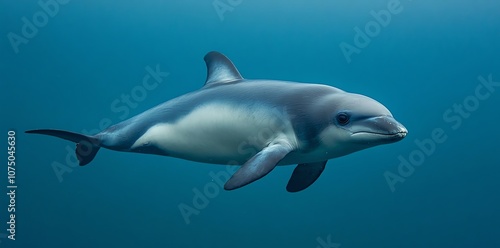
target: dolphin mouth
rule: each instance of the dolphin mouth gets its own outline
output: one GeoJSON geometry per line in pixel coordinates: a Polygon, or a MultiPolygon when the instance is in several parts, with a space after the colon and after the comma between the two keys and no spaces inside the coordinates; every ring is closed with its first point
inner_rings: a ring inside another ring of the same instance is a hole
{"type": "Polygon", "coordinates": [[[375,134],[385,136],[406,136],[408,132],[407,130],[402,130],[400,131],[399,131],[391,133],[376,132],[372,131],[360,131],[351,133],[354,135],[357,134],[366,133],[371,134],[375,134]]]}
{"type": "Polygon", "coordinates": [[[400,140],[406,137],[408,133],[408,132],[406,129],[391,133],[376,132],[372,131],[361,131],[355,132],[351,134],[352,136],[367,135],[374,135],[379,136],[383,138],[384,137],[390,139],[400,140]]]}
{"type": "Polygon", "coordinates": [[[356,137],[384,141],[393,142],[401,140],[407,136],[408,131],[403,125],[398,122],[391,116],[380,116],[367,119],[357,127],[358,130],[352,130],[351,136],[356,137]]]}

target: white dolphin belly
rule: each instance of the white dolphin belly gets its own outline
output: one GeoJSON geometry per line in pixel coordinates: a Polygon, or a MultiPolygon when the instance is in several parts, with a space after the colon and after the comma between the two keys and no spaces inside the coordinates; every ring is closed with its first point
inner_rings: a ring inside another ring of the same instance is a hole
{"type": "Polygon", "coordinates": [[[139,147],[146,144],[155,146],[170,156],[208,163],[227,163],[232,160],[242,163],[273,141],[281,137],[296,145],[297,141],[291,124],[281,111],[260,106],[251,106],[217,103],[211,103],[198,107],[182,118],[172,123],[159,123],[149,128],[134,144],[132,148],[139,147]]]}

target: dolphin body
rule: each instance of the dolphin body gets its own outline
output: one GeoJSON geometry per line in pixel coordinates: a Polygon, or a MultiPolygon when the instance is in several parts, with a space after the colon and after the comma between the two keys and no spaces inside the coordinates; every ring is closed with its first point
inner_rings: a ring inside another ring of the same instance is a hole
{"type": "Polygon", "coordinates": [[[91,136],[60,130],[47,129],[31,130],[25,132],[56,136],[76,143],[76,154],[80,165],[85,165],[91,162],[101,147],[119,151],[153,154],[168,156],[206,163],[242,165],[223,186],[227,190],[232,190],[246,185],[265,176],[278,165],[298,164],[289,181],[286,189],[290,192],[296,192],[307,188],[320,176],[328,160],[378,145],[395,142],[404,138],[407,133],[406,128],[394,119],[389,110],[377,101],[365,96],[346,92],[327,85],[290,82],[270,80],[252,80],[244,79],[230,60],[219,52],[209,52],[204,58],[208,71],[205,84],[201,89],[181,96],[161,104],[129,119],[112,126],[95,135],[91,136]]]}

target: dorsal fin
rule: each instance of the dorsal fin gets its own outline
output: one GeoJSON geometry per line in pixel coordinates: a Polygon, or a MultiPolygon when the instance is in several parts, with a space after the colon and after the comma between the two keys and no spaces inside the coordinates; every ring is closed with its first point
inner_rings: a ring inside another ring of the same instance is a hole
{"type": "Polygon", "coordinates": [[[226,83],[235,81],[243,79],[237,69],[231,61],[224,55],[216,51],[212,51],[205,55],[204,60],[206,64],[207,70],[207,76],[206,80],[205,85],[216,83],[226,83]]]}

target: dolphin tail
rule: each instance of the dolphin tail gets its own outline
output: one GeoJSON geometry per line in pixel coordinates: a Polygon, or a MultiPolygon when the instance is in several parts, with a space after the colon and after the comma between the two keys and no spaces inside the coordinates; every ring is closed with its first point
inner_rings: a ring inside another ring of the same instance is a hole
{"type": "Polygon", "coordinates": [[[79,161],[79,165],[82,166],[87,164],[91,162],[94,158],[98,151],[100,147],[100,139],[94,136],[89,136],[85,135],[62,130],[44,129],[38,129],[36,130],[29,130],[24,133],[32,133],[53,136],[74,142],[76,143],[76,156],[79,161]]]}

